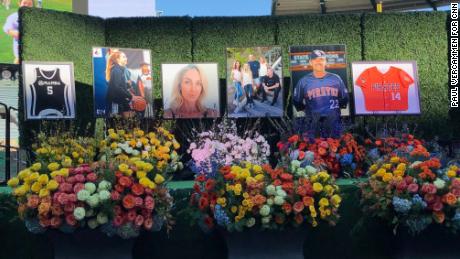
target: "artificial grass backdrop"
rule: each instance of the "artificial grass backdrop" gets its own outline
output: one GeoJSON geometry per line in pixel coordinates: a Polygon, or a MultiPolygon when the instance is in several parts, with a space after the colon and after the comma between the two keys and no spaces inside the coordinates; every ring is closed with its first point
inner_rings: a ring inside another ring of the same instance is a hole
{"type": "MultiPolygon", "coordinates": [[[[459,136],[446,121],[448,117],[447,82],[448,78],[446,12],[434,12],[412,13],[315,15],[251,17],[202,17],[120,18],[104,20],[98,18],[44,10],[26,9],[21,13],[23,23],[22,60],[51,61],[74,61],[77,93],[77,121],[76,126],[83,130],[89,122],[93,126],[91,46],[105,46],[152,49],[152,56],[155,97],[161,97],[160,63],[199,62],[218,62],[221,88],[224,88],[226,75],[225,71],[226,47],[248,47],[274,45],[282,45],[284,57],[284,76],[289,76],[288,65],[288,46],[295,45],[346,44],[348,62],[363,60],[417,60],[420,83],[422,116],[408,119],[417,124],[418,132],[423,131],[422,137],[429,138],[439,134],[444,140],[459,136]]],[[[31,131],[38,128],[38,123],[20,123],[20,142],[23,148],[29,147],[34,138],[31,131]]],[[[20,102],[20,121],[24,119],[22,106],[20,102]]],[[[349,70],[349,84],[351,89],[351,75],[349,70]]],[[[286,88],[290,88],[289,84],[285,84],[286,88]]]]}

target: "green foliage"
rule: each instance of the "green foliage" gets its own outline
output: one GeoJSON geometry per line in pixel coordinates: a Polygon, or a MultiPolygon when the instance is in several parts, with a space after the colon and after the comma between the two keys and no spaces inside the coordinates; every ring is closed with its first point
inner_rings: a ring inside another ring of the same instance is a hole
{"type": "Polygon", "coordinates": [[[106,46],[111,47],[138,48],[151,50],[152,69],[154,96],[161,99],[161,63],[187,63],[192,61],[191,23],[190,17],[165,17],[163,18],[120,18],[108,19],[105,24],[106,32],[106,46]]]}
{"type": "Polygon", "coordinates": [[[231,47],[246,47],[269,46],[275,45],[276,31],[276,19],[272,17],[235,17],[231,18],[223,17],[205,17],[201,18],[194,18],[192,21],[193,62],[218,62],[219,70],[219,78],[223,79],[226,78],[226,48],[231,47]]]}
{"type": "MultiPolygon", "coordinates": [[[[105,35],[104,20],[99,18],[74,14],[70,13],[27,8],[21,10],[20,16],[22,20],[22,40],[25,44],[22,45],[22,60],[27,61],[70,61],[74,63],[75,86],[77,106],[76,113],[75,128],[79,130],[81,136],[89,133],[94,124],[93,109],[92,73],[91,54],[92,46],[101,46],[105,45],[105,35]]],[[[19,119],[21,122],[19,127],[20,135],[20,145],[25,148],[29,148],[35,138],[33,131],[42,131],[47,129],[40,127],[41,123],[36,121],[24,121],[24,113],[22,87],[21,82],[19,92],[19,119]]]]}
{"type": "Polygon", "coordinates": [[[420,12],[416,13],[364,14],[363,23],[363,34],[364,48],[363,52],[365,60],[416,60],[420,85],[421,105],[422,117],[399,117],[399,121],[411,121],[418,124],[418,132],[422,131],[425,138],[439,135],[445,138],[451,137],[452,131],[448,128],[439,126],[447,124],[449,105],[448,98],[448,82],[447,39],[446,27],[447,13],[443,12],[420,12]]]}

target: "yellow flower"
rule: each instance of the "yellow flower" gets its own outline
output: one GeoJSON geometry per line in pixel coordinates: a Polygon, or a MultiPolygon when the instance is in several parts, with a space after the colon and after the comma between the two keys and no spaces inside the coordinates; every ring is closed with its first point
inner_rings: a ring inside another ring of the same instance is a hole
{"type": "Polygon", "coordinates": [[[156,174],[155,178],[154,179],[154,180],[156,184],[160,184],[164,182],[165,180],[165,178],[160,174],[156,174]]]}
{"type": "Polygon", "coordinates": [[[234,187],[234,191],[236,195],[241,195],[242,189],[242,185],[238,183],[238,185],[237,183],[234,187]]]}
{"type": "Polygon", "coordinates": [[[31,170],[38,171],[40,170],[42,166],[41,163],[37,162],[38,163],[34,163],[31,168],[33,169],[31,170]]]}
{"type": "Polygon", "coordinates": [[[450,170],[457,171],[458,169],[459,168],[455,165],[454,165],[450,167],[450,170]]]}
{"type": "Polygon", "coordinates": [[[245,199],[242,201],[242,205],[247,207],[248,205],[248,201],[249,200],[245,199]]]}
{"type": "Polygon", "coordinates": [[[156,184],[154,182],[150,182],[148,186],[148,188],[152,189],[152,190],[156,188],[156,184]]]}
{"type": "Polygon", "coordinates": [[[252,168],[255,173],[257,174],[262,173],[262,167],[259,165],[253,165],[253,168],[252,168]]]}
{"type": "Polygon", "coordinates": [[[342,200],[340,196],[336,194],[337,195],[333,195],[331,198],[331,202],[333,206],[338,207],[340,204],[342,200]]]}
{"type": "Polygon", "coordinates": [[[329,175],[327,172],[323,171],[318,173],[318,177],[319,177],[324,181],[328,180],[330,176],[329,175]]]}
{"type": "Polygon", "coordinates": [[[324,188],[324,189],[328,196],[332,195],[334,191],[334,188],[330,185],[326,185],[324,188]]]}
{"type": "Polygon", "coordinates": [[[137,137],[141,137],[144,136],[144,131],[140,130],[136,130],[135,133],[135,134],[137,137]]]}
{"type": "Polygon", "coordinates": [[[114,142],[110,144],[110,148],[112,149],[116,149],[118,146],[116,142],[114,142]]]}
{"type": "Polygon", "coordinates": [[[129,169],[125,171],[124,174],[128,176],[131,176],[133,174],[133,170],[131,169],[129,169]]]}
{"type": "Polygon", "coordinates": [[[222,197],[217,199],[217,204],[221,205],[222,207],[225,203],[226,205],[226,198],[222,197]]]}
{"type": "Polygon", "coordinates": [[[39,176],[38,180],[37,180],[40,184],[45,185],[48,183],[49,179],[48,175],[44,174],[43,174],[39,176]]]}
{"type": "Polygon", "coordinates": [[[120,135],[125,135],[125,130],[117,130],[116,133],[120,135]]]}
{"type": "Polygon", "coordinates": [[[11,178],[9,181],[8,179],[7,185],[10,187],[14,188],[14,187],[18,186],[19,182],[19,179],[16,177],[11,178]]]}
{"type": "Polygon", "coordinates": [[[17,177],[21,180],[22,180],[31,174],[31,173],[30,169],[25,169],[21,171],[20,171],[17,177]]]}
{"type": "Polygon", "coordinates": [[[313,218],[317,217],[317,213],[315,207],[312,205],[309,206],[310,213],[313,218]]]}
{"type": "Polygon", "coordinates": [[[231,168],[231,172],[232,172],[236,174],[241,172],[242,168],[238,166],[232,166],[231,168]]]}
{"type": "Polygon", "coordinates": [[[108,133],[111,134],[115,132],[116,131],[112,128],[110,128],[109,130],[108,128],[108,133]]]}
{"type": "Polygon", "coordinates": [[[173,140],[173,148],[176,150],[180,148],[180,144],[175,140],[173,140]]]}
{"type": "Polygon", "coordinates": [[[312,226],[315,227],[318,225],[318,224],[316,220],[313,220],[312,222],[312,226]]]}
{"type": "Polygon", "coordinates": [[[450,178],[456,177],[456,171],[450,170],[447,172],[447,176],[450,178]]]}
{"type": "Polygon", "coordinates": [[[231,208],[231,212],[234,213],[236,213],[238,209],[236,206],[232,206],[231,208]]]}
{"type": "Polygon", "coordinates": [[[84,159],[83,158],[79,158],[78,161],[79,164],[83,164],[84,163],[84,159]]]}
{"type": "Polygon", "coordinates": [[[139,180],[139,182],[143,187],[148,187],[151,182],[151,180],[146,177],[142,178],[139,180]]]}
{"type": "Polygon", "coordinates": [[[146,177],[147,173],[144,171],[137,171],[136,174],[137,178],[140,179],[146,177]]]}
{"type": "Polygon", "coordinates": [[[31,188],[32,191],[36,193],[40,193],[38,192],[42,189],[42,185],[38,182],[37,182],[33,183],[33,184],[31,188]]]}
{"type": "Polygon", "coordinates": [[[56,190],[59,186],[58,182],[55,180],[50,180],[47,185],[46,188],[47,189],[51,191],[56,190]]]}
{"type": "Polygon", "coordinates": [[[39,192],[39,197],[42,198],[50,195],[50,194],[49,190],[45,189],[41,189],[39,192]]]}
{"type": "Polygon", "coordinates": [[[63,168],[59,170],[61,176],[62,175],[64,177],[68,177],[69,173],[69,169],[67,168],[63,168]]]}
{"type": "Polygon", "coordinates": [[[71,159],[68,157],[66,157],[62,163],[63,167],[71,167],[72,163],[72,159],[71,159]]]}
{"type": "Polygon", "coordinates": [[[119,165],[118,168],[121,172],[126,172],[129,168],[129,166],[127,164],[123,163],[119,165]]]}
{"type": "Polygon", "coordinates": [[[316,192],[321,192],[323,189],[323,187],[321,183],[317,183],[317,182],[313,184],[313,190],[316,192]]]}
{"type": "Polygon", "coordinates": [[[373,172],[377,170],[378,168],[379,167],[375,164],[373,164],[369,169],[370,172],[373,172]]]}
{"type": "Polygon", "coordinates": [[[390,164],[392,163],[386,163],[388,164],[384,164],[383,167],[388,170],[390,170],[392,165],[390,164]]]}
{"type": "Polygon", "coordinates": [[[113,132],[109,134],[110,139],[115,140],[117,140],[119,138],[117,134],[114,132],[113,132]]]}
{"type": "Polygon", "coordinates": [[[402,176],[400,177],[404,176],[404,172],[400,170],[395,170],[394,173],[395,176],[402,176]]]}
{"type": "Polygon", "coordinates": [[[406,164],[404,163],[400,163],[399,165],[398,163],[397,170],[400,170],[404,172],[406,169],[406,164]]]}
{"type": "Polygon", "coordinates": [[[265,174],[258,174],[254,177],[257,181],[262,182],[263,181],[265,176],[263,175],[265,174]]]}
{"type": "Polygon", "coordinates": [[[388,182],[392,180],[393,178],[393,174],[391,173],[385,173],[382,179],[384,182],[388,182]]]}
{"type": "Polygon", "coordinates": [[[249,199],[249,193],[248,192],[244,192],[243,194],[243,198],[247,199],[248,197],[249,199]]]}
{"type": "Polygon", "coordinates": [[[317,182],[318,180],[318,175],[314,175],[310,177],[310,181],[313,182],[317,182]]]}
{"type": "Polygon", "coordinates": [[[60,167],[60,165],[58,163],[54,162],[53,162],[49,164],[47,168],[48,168],[49,171],[54,171],[59,169],[60,167]]]}
{"type": "Polygon", "coordinates": [[[400,161],[399,157],[395,157],[397,156],[393,157],[390,159],[391,164],[392,163],[396,163],[395,164],[399,162],[400,161]]]}
{"type": "Polygon", "coordinates": [[[21,187],[14,189],[13,194],[13,195],[18,196],[24,196],[26,194],[27,190],[22,186],[19,186],[21,187]]]}
{"type": "Polygon", "coordinates": [[[400,182],[404,179],[403,178],[402,176],[394,176],[396,177],[392,178],[398,182],[400,182]]]}
{"type": "Polygon", "coordinates": [[[227,183],[226,186],[226,191],[229,192],[234,190],[234,186],[227,183]]]}
{"type": "Polygon", "coordinates": [[[33,173],[28,176],[28,180],[29,182],[33,182],[37,180],[39,177],[39,173],[37,172],[35,172],[33,173]]]}
{"type": "Polygon", "coordinates": [[[385,175],[386,171],[384,168],[382,168],[377,171],[376,176],[381,177],[383,177],[385,175]]]}
{"type": "Polygon", "coordinates": [[[324,207],[329,206],[329,202],[328,199],[324,198],[321,198],[318,204],[320,205],[318,206],[324,207]]]}
{"type": "Polygon", "coordinates": [[[79,156],[79,154],[78,153],[74,151],[73,153],[72,151],[72,157],[74,158],[78,158],[79,156]]]}

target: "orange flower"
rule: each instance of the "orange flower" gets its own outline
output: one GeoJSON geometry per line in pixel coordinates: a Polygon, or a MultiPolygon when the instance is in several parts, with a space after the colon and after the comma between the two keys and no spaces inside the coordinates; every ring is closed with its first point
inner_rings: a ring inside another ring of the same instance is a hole
{"type": "Polygon", "coordinates": [[[288,216],[292,211],[292,205],[290,203],[286,202],[282,205],[282,207],[283,209],[288,216]]]}
{"type": "Polygon", "coordinates": [[[319,155],[322,156],[326,155],[327,152],[325,148],[322,147],[321,146],[318,150],[319,155]]]}
{"type": "Polygon", "coordinates": [[[445,194],[442,199],[443,202],[447,204],[452,206],[453,205],[456,203],[457,199],[455,195],[453,193],[449,192],[450,193],[445,194]]]}
{"type": "Polygon", "coordinates": [[[434,211],[433,213],[433,217],[436,222],[440,224],[442,224],[443,223],[445,219],[445,215],[444,212],[440,211],[434,211]]]}
{"type": "Polygon", "coordinates": [[[265,197],[262,195],[258,194],[252,198],[253,203],[257,205],[261,205],[265,203],[266,201],[266,197],[265,197]]]}
{"type": "Polygon", "coordinates": [[[218,170],[223,174],[224,174],[224,175],[229,173],[230,171],[231,173],[231,167],[227,165],[222,167],[218,170]]]}
{"type": "Polygon", "coordinates": [[[122,203],[124,208],[129,209],[133,208],[135,205],[135,197],[132,195],[129,194],[127,195],[123,198],[122,203]]]}
{"type": "Polygon", "coordinates": [[[303,197],[302,202],[303,200],[303,204],[307,207],[311,206],[312,204],[313,206],[313,201],[314,201],[312,197],[306,196],[307,197],[303,197]]]}

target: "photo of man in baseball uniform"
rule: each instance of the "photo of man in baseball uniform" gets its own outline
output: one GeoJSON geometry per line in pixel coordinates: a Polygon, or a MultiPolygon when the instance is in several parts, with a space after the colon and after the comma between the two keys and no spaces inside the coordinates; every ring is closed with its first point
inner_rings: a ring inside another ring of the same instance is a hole
{"type": "Polygon", "coordinates": [[[341,108],[346,107],[349,101],[348,91],[345,83],[339,75],[326,71],[327,63],[327,55],[325,51],[319,49],[315,49],[308,54],[308,63],[313,72],[308,73],[296,81],[294,85],[293,100],[294,105],[297,110],[304,110],[305,114],[304,127],[307,132],[309,137],[339,137],[341,132],[341,108]]]}

